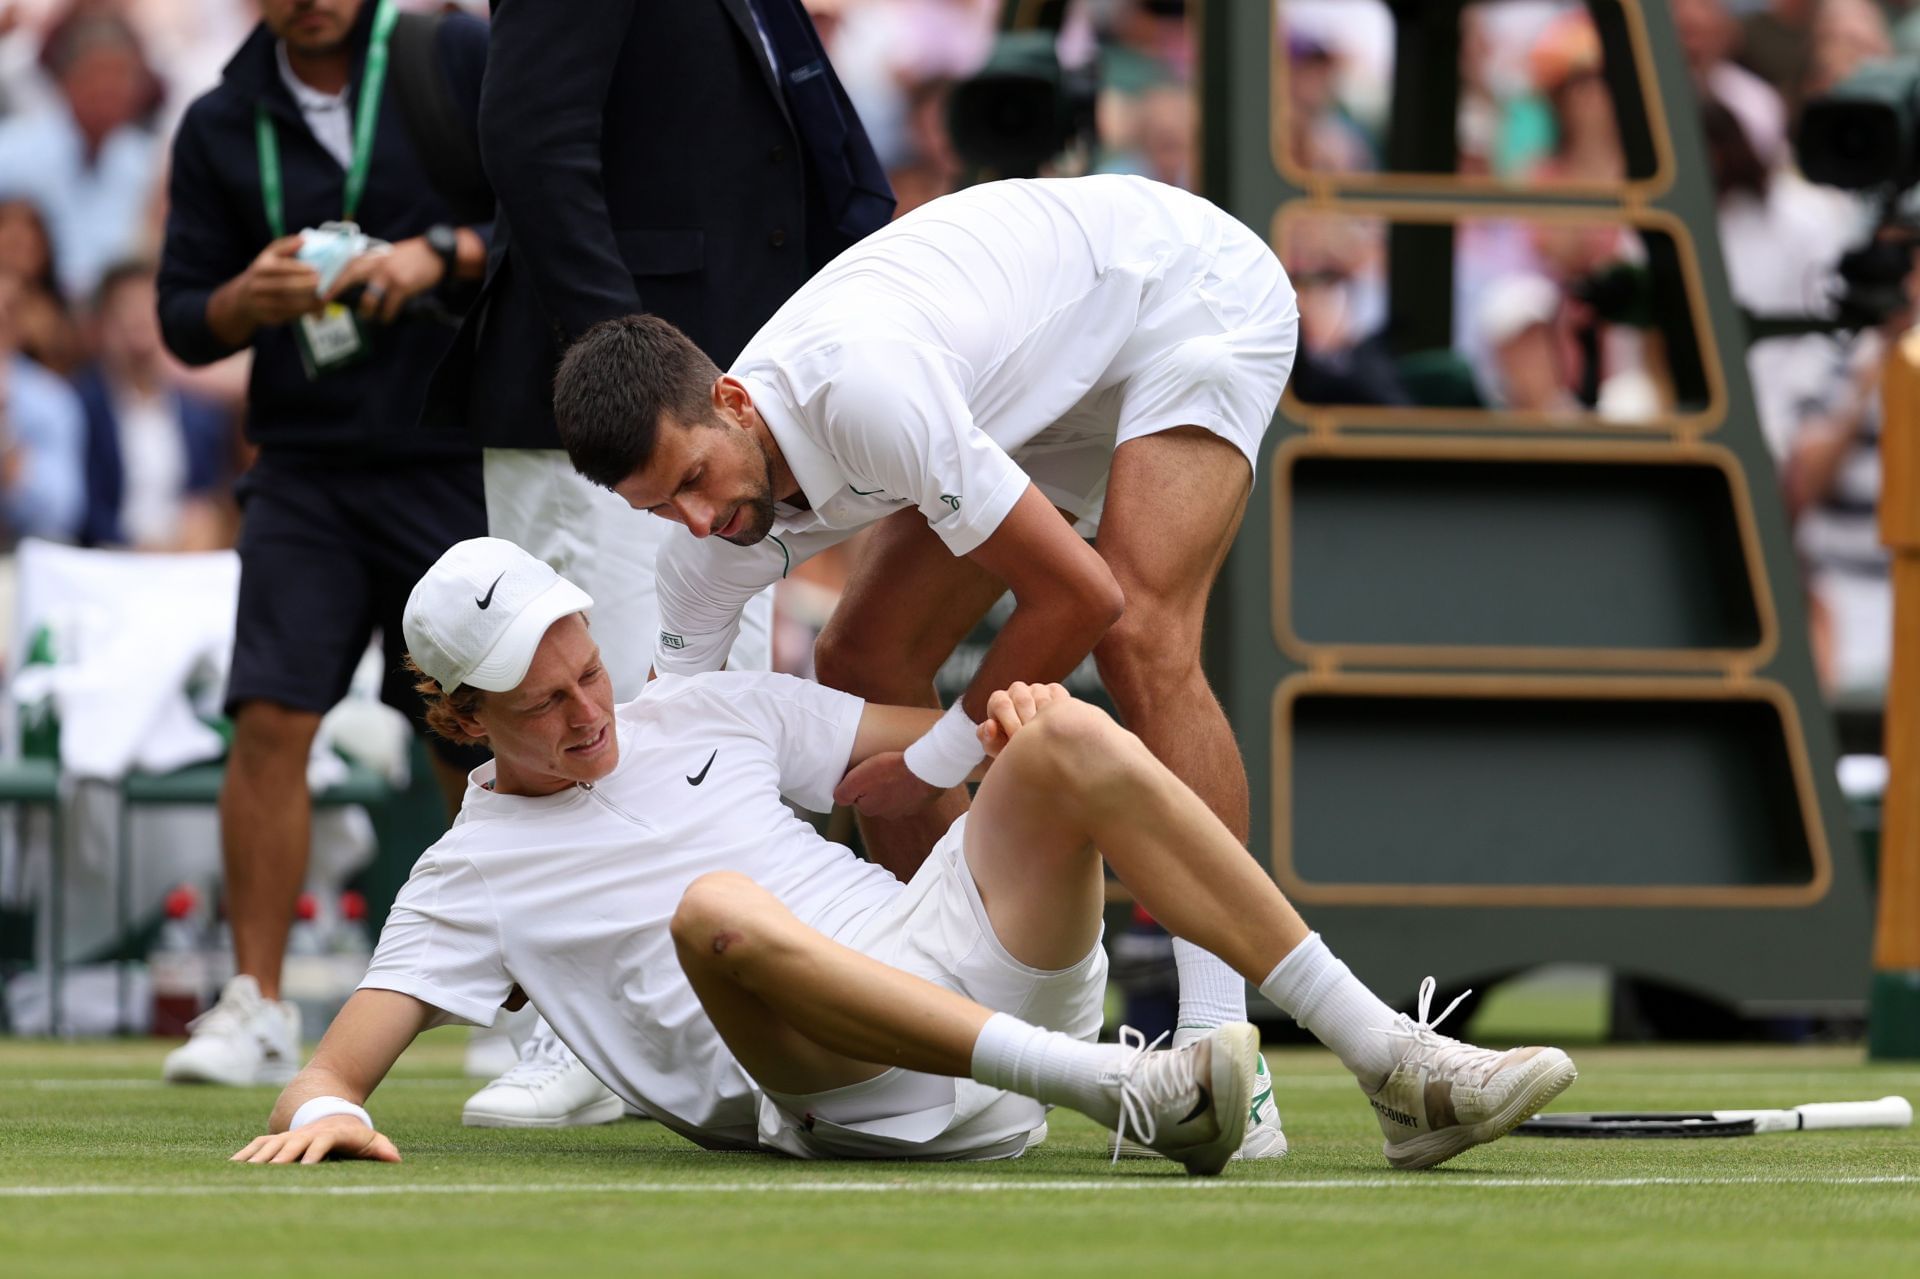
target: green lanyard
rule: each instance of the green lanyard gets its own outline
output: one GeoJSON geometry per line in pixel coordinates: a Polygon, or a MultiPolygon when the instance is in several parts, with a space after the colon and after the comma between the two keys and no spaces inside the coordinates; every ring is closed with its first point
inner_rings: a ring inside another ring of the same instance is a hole
{"type": "MultiPolygon", "coordinates": [[[[390,37],[398,17],[395,0],[378,0],[355,114],[354,147],[346,177],[343,220],[353,221],[367,184],[376,125],[387,66],[390,37]]],[[[255,130],[265,212],[272,236],[276,239],[286,236],[282,171],[276,129],[264,105],[255,107],[255,130]]]]}

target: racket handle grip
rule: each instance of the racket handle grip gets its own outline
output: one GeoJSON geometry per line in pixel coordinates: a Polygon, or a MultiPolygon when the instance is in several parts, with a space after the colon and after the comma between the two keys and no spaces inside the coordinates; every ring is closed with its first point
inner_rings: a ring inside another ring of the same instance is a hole
{"type": "Polygon", "coordinates": [[[1897,1096],[1888,1096],[1876,1101],[1821,1103],[1810,1103],[1794,1108],[1802,1118],[1802,1127],[1806,1130],[1860,1128],[1903,1128],[1912,1124],[1913,1108],[1907,1099],[1897,1096]]]}

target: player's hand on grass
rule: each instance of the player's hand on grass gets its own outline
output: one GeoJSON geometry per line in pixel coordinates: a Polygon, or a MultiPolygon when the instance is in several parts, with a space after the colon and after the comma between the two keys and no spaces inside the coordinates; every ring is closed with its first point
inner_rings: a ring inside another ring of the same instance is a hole
{"type": "Polygon", "coordinates": [[[921,779],[907,768],[903,752],[887,752],[867,758],[848,772],[834,791],[835,803],[854,806],[860,813],[872,817],[889,818],[905,816],[923,810],[943,791],[921,779]]]}
{"type": "Polygon", "coordinates": [[[350,1115],[333,1115],[285,1133],[264,1135],[255,1139],[233,1156],[230,1161],[260,1164],[315,1164],[327,1159],[364,1159],[400,1163],[401,1157],[391,1140],[350,1115]]]}
{"type": "Polygon", "coordinates": [[[1011,737],[1032,720],[1043,709],[1050,704],[1074,700],[1067,689],[1058,683],[1038,685],[1015,682],[1006,689],[990,694],[986,719],[977,726],[977,735],[988,756],[995,757],[1004,749],[1011,737]]]}

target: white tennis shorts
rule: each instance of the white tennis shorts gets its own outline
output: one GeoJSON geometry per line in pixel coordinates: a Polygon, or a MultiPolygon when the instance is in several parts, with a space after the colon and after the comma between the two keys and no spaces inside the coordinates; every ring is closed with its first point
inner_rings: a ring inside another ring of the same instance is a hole
{"type": "MultiPolygon", "coordinates": [[[[965,815],[946,832],[905,890],[839,941],[999,1012],[1092,1041],[1103,1024],[1107,958],[1100,941],[1071,968],[1051,972],[1026,966],[1009,954],[994,933],[963,853],[965,815]]],[[[1035,1100],[971,1081],[896,1069],[843,1089],[804,1095],[764,1093],[759,1106],[759,1138],[764,1147],[802,1158],[850,1159],[979,1160],[1013,1158],[1045,1138],[1045,1106],[1035,1100]]]]}
{"type": "Polygon", "coordinates": [[[1203,280],[1149,301],[1133,334],[1115,357],[1114,367],[1132,370],[1125,378],[1091,392],[1056,423],[1010,454],[1053,505],[1075,518],[1077,530],[1088,537],[1097,530],[1115,449],[1128,441],[1183,426],[1199,427],[1235,446],[1256,473],[1260,446],[1276,411],[1295,359],[1299,322],[1295,291],[1270,247],[1237,222],[1230,227],[1203,280]]]}

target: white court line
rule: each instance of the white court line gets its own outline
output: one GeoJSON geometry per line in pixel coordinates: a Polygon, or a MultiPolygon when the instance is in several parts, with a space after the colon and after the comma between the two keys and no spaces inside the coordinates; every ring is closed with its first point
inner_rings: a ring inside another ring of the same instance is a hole
{"type": "MultiPolygon", "coordinates": [[[[1920,1071],[1888,1071],[1871,1067],[1870,1085],[1862,1077],[1870,1068],[1862,1066],[1821,1069],[1775,1070],[1759,1066],[1748,1072],[1697,1074],[1680,1071],[1657,1073],[1628,1072],[1609,1076],[1601,1066],[1582,1076],[1583,1083],[1616,1087],[1632,1085],[1706,1087],[1764,1085],[1785,1086],[1807,1082],[1850,1081],[1873,1087],[1920,1087],[1920,1071]]],[[[172,1089],[180,1086],[154,1077],[65,1078],[0,1078],[0,1088],[13,1087],[43,1090],[118,1089],[172,1089]]],[[[1288,1076],[1284,1070],[1275,1072],[1276,1086],[1284,1096],[1285,1091],[1349,1091],[1355,1086],[1351,1077],[1330,1075],[1288,1076]]],[[[380,1088],[449,1086],[467,1082],[478,1088],[480,1082],[451,1077],[410,1077],[384,1080],[380,1088]]]]}
{"type": "MultiPolygon", "coordinates": [[[[100,1078],[64,1078],[0,1079],[0,1087],[21,1087],[39,1090],[128,1089],[165,1089],[180,1090],[185,1086],[157,1078],[143,1077],[134,1078],[104,1077],[100,1078]]],[[[439,1086],[468,1083],[477,1088],[484,1081],[434,1077],[420,1078],[387,1079],[381,1083],[380,1088],[439,1086]]],[[[255,1085],[264,1088],[276,1085],[255,1085]]]]}
{"type": "Polygon", "coordinates": [[[827,1193],[908,1195],[1070,1193],[1129,1191],[1218,1192],[1237,1190],[1251,1192],[1428,1189],[1569,1189],[1735,1187],[1847,1187],[1920,1184],[1920,1175],[1577,1178],[1476,1177],[1468,1174],[1387,1178],[1257,1181],[1169,1176],[1092,1179],[1017,1179],[961,1181],[619,1182],[560,1184],[417,1184],[340,1186],[207,1184],[201,1185],[145,1185],[0,1186],[0,1198],[126,1197],[189,1197],[271,1195],[351,1197],[374,1196],[612,1193],[646,1195],[827,1193]]]}

